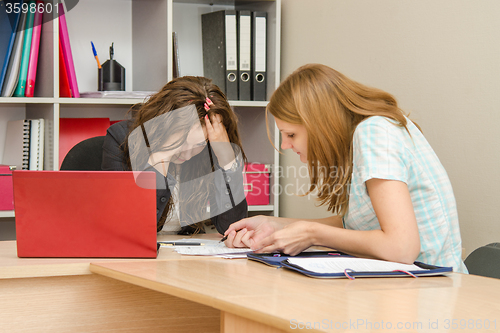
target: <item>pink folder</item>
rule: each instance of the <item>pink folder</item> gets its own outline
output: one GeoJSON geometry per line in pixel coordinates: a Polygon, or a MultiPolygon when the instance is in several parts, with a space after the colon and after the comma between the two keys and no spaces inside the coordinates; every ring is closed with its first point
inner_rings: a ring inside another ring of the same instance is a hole
{"type": "Polygon", "coordinates": [[[59,21],[59,29],[60,39],[63,51],[63,55],[67,69],[68,76],[71,93],[73,98],[79,98],[80,96],[78,88],[76,76],[72,54],[66,20],[64,12],[64,7],[62,3],[59,3],[59,14],[60,12],[59,21]]]}
{"type": "Polygon", "coordinates": [[[12,171],[10,166],[0,164],[0,210],[14,210],[13,195],[13,190],[12,171]]]}
{"type": "MultiPolygon", "coordinates": [[[[40,38],[42,23],[43,12],[37,10],[35,13],[30,55],[27,76],[27,82],[25,92],[25,97],[34,97],[34,93],[36,76],[38,59],[39,52],[40,38]]],[[[43,1],[37,1],[37,9],[39,4],[43,3],[43,1]]]]}

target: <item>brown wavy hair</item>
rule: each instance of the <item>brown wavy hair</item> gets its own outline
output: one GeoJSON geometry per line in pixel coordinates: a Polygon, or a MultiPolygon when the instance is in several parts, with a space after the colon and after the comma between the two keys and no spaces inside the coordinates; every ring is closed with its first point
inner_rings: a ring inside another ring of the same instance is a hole
{"type": "Polygon", "coordinates": [[[391,119],[408,131],[406,118],[404,113],[398,106],[396,99],[390,94],[382,90],[366,86],[350,79],[339,72],[327,66],[319,64],[308,64],[299,68],[283,81],[272,96],[266,110],[277,118],[287,123],[304,125],[308,134],[307,161],[311,184],[306,195],[317,189],[319,205],[328,205],[328,210],[335,214],[344,215],[347,211],[349,196],[348,186],[351,182],[353,150],[352,143],[354,131],[359,123],[370,116],[383,116],[391,119]]]}
{"type": "MultiPolygon", "coordinates": [[[[244,161],[247,161],[243,150],[238,129],[238,120],[223,92],[209,79],[204,77],[184,76],[170,81],[159,91],[144,102],[133,106],[129,111],[132,117],[132,124],[122,148],[127,159],[128,170],[132,170],[128,140],[128,136],[137,128],[143,126],[147,122],[165,113],[191,105],[195,106],[200,123],[205,126],[204,116],[208,114],[211,119],[216,113],[222,117],[222,122],[226,129],[230,142],[241,150],[235,154],[241,153],[244,161]],[[207,113],[204,107],[207,96],[213,103],[207,113]]],[[[217,162],[215,154],[210,153],[208,145],[203,152],[184,162],[182,170],[188,172],[177,173],[182,181],[192,180],[207,174],[212,171],[212,162],[217,162]]],[[[199,202],[199,207],[203,207],[203,203],[207,203],[209,191],[208,187],[213,186],[213,182],[200,182],[200,192],[185,199],[199,202]]],[[[161,230],[172,209],[173,201],[172,195],[158,223],[157,230],[161,230]]],[[[149,142],[153,153],[156,148],[160,149],[164,142],[161,138],[155,142],[149,142]]],[[[170,162],[169,173],[175,174],[180,169],[170,162]]],[[[183,128],[180,123],[176,130],[182,130],[187,137],[190,128],[183,128]]],[[[163,133],[165,140],[171,133],[163,133]]],[[[196,215],[187,219],[196,220],[196,215]]],[[[205,221],[196,225],[201,226],[205,221]]],[[[161,137],[155,134],[155,138],[161,137]]]]}

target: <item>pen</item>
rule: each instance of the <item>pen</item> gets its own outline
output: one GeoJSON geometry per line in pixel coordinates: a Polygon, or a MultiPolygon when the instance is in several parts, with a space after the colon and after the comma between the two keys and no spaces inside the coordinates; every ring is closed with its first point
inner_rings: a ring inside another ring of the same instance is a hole
{"type": "MultiPolygon", "coordinates": [[[[225,236],[218,242],[220,243],[225,241],[226,240],[227,240],[229,234],[225,236]]],[[[243,229],[239,229],[241,230],[237,230],[236,232],[238,232],[243,229]]]]}
{"type": "Polygon", "coordinates": [[[92,41],[91,40],[91,44],[94,56],[97,62],[98,68],[101,69],[101,65],[98,57],[97,54],[95,47],[92,41]]]}
{"type": "Polygon", "coordinates": [[[167,246],[201,246],[205,245],[204,243],[194,242],[180,242],[170,241],[167,241],[163,242],[158,242],[159,244],[167,246]]]}

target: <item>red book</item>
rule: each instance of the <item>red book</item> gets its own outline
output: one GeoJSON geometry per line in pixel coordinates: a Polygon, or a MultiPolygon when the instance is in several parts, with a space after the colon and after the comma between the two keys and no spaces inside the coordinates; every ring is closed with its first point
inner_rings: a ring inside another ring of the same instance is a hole
{"type": "Polygon", "coordinates": [[[64,158],[71,148],[75,146],[78,143],[86,139],[93,137],[106,135],[106,132],[110,125],[110,121],[109,118],[60,118],[59,131],[59,167],[60,167],[64,158]]]}
{"type": "Polygon", "coordinates": [[[59,93],[60,97],[71,97],[71,92],[69,86],[69,80],[67,74],[65,62],[64,63],[64,58],[62,52],[62,47],[60,41],[59,42],[59,87],[60,85],[59,93]]]}

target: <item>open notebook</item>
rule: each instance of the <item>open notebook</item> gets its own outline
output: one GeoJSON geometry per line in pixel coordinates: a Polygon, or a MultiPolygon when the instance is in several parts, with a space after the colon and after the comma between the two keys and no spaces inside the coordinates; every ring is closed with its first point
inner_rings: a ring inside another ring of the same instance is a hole
{"type": "Polygon", "coordinates": [[[311,277],[322,278],[336,278],[375,277],[428,276],[443,275],[452,272],[452,267],[442,267],[429,265],[417,262],[411,265],[373,259],[358,258],[333,251],[326,252],[303,252],[296,256],[269,253],[259,254],[251,253],[247,254],[248,258],[274,266],[287,268],[311,277]]]}

